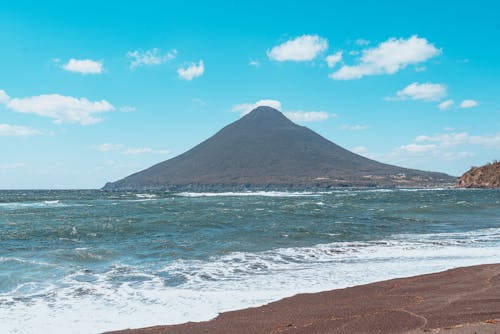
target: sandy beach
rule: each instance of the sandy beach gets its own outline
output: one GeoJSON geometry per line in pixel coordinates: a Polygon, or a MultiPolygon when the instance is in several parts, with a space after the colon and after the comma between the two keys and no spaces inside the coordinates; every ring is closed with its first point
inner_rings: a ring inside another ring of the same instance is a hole
{"type": "Polygon", "coordinates": [[[500,264],[490,264],[477,266],[458,268],[442,272],[406,278],[403,278],[312,294],[300,294],[259,307],[223,313],[211,321],[167,326],[158,326],[140,329],[131,329],[111,332],[115,334],[205,333],[377,333],[500,333],[500,264]]]}

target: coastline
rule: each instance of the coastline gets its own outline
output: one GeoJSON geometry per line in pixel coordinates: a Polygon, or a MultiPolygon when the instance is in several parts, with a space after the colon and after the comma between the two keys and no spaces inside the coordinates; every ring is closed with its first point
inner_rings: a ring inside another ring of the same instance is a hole
{"type": "Polygon", "coordinates": [[[218,317],[209,321],[201,322],[114,331],[107,334],[210,333],[378,333],[500,333],[500,263],[450,269],[446,271],[404,278],[400,278],[341,289],[307,294],[300,294],[258,307],[221,313],[218,317]]]}

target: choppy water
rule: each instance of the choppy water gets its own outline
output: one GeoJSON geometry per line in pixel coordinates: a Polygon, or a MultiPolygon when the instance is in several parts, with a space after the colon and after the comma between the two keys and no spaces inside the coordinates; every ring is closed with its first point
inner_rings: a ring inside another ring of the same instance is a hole
{"type": "Polygon", "coordinates": [[[465,265],[500,262],[500,191],[490,190],[341,190],[326,192],[187,193],[116,193],[97,191],[0,191],[0,324],[2,333],[64,333],[70,328],[72,333],[96,333],[108,330],[210,319],[222,311],[258,305],[300,292],[314,292],[396,277],[425,273],[465,265]]]}

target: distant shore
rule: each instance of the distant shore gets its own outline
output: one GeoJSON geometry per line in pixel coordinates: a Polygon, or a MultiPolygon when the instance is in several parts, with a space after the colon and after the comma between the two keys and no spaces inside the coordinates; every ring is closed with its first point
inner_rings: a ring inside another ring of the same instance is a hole
{"type": "Polygon", "coordinates": [[[257,333],[423,333],[500,333],[500,263],[452,269],[442,272],[406,278],[396,279],[342,289],[310,294],[301,294],[258,307],[222,313],[215,319],[203,322],[125,330],[109,332],[115,334],[141,334],[234,333],[244,334],[257,333]]]}

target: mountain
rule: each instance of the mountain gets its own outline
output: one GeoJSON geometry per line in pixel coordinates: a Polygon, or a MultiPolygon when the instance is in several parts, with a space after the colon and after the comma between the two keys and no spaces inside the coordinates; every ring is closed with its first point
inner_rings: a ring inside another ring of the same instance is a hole
{"type": "Polygon", "coordinates": [[[455,178],[445,174],[403,168],[377,162],[353,153],[331,142],[308,128],[295,124],[278,111],[270,107],[258,107],[238,120],[230,124],[208,139],[184,153],[113,183],[107,183],[103,189],[184,189],[259,188],[298,188],[344,186],[430,186],[456,182],[455,178]]]}
{"type": "Polygon", "coordinates": [[[500,162],[495,162],[488,164],[481,167],[473,167],[462,176],[458,179],[458,187],[465,188],[500,188],[500,162]]]}

